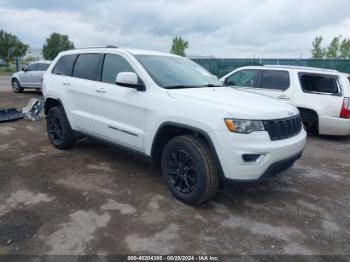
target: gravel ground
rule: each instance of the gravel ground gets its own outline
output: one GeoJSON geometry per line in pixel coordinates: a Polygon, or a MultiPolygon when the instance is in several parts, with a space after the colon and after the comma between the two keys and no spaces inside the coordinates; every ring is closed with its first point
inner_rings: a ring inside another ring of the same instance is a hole
{"type": "MultiPolygon", "coordinates": [[[[135,156],[103,146],[89,140],[81,140],[72,150],[60,151],[50,145],[46,135],[44,119],[34,123],[28,120],[0,124],[0,254],[67,255],[101,254],[106,255],[127,254],[249,254],[350,255],[350,138],[310,137],[302,158],[292,168],[270,181],[238,187],[228,192],[222,192],[213,200],[202,206],[195,208],[183,204],[173,198],[162,181],[159,168],[151,166],[135,156]]],[[[0,107],[15,107],[20,108],[26,104],[29,98],[39,96],[35,92],[19,94],[0,92],[0,107]]]]}
{"type": "Polygon", "coordinates": [[[10,91],[12,90],[10,85],[11,77],[9,76],[4,76],[0,75],[0,92],[6,91],[10,91]]]}

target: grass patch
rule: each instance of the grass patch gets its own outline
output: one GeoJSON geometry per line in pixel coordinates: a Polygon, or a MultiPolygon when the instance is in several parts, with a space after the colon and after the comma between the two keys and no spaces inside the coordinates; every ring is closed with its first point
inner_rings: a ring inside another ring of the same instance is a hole
{"type": "Polygon", "coordinates": [[[11,64],[8,66],[0,66],[0,75],[11,75],[16,72],[16,66],[15,64],[11,64]]]}

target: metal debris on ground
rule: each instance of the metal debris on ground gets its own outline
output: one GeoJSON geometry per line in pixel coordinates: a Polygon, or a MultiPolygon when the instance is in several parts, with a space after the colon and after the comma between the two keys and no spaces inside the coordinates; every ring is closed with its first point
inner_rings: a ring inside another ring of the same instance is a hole
{"type": "Polygon", "coordinates": [[[0,109],[0,123],[3,122],[18,120],[23,118],[30,119],[33,121],[38,121],[40,118],[40,114],[44,106],[44,102],[43,99],[31,98],[28,103],[27,106],[22,109],[22,111],[18,111],[17,109],[13,108],[4,109],[0,109]]]}
{"type": "Polygon", "coordinates": [[[40,118],[40,113],[42,110],[44,106],[44,102],[43,99],[31,98],[28,103],[27,106],[22,109],[22,111],[25,117],[34,121],[38,121],[40,118]]]}
{"type": "Polygon", "coordinates": [[[18,111],[14,108],[11,108],[7,109],[0,109],[0,123],[3,122],[13,121],[15,120],[22,119],[24,116],[23,112],[19,111],[18,111]]]}

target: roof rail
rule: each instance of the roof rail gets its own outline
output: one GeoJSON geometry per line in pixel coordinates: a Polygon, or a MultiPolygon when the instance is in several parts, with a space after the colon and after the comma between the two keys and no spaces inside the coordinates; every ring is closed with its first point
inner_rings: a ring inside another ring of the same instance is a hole
{"type": "Polygon", "coordinates": [[[329,72],[338,72],[337,70],[324,68],[312,67],[299,66],[287,65],[279,65],[267,64],[262,66],[268,67],[285,68],[296,69],[313,70],[329,72]]]}
{"type": "Polygon", "coordinates": [[[109,45],[105,46],[95,46],[85,47],[75,48],[78,49],[88,49],[103,48],[119,48],[117,46],[109,45]]]}

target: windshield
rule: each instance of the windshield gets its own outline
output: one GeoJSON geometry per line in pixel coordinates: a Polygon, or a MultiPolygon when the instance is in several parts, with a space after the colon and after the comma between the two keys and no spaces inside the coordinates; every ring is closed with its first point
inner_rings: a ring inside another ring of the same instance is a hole
{"type": "Polygon", "coordinates": [[[167,89],[186,88],[207,87],[222,86],[218,79],[203,68],[197,64],[187,58],[167,56],[145,55],[137,55],[135,56],[152,78],[158,85],[162,87],[167,89]]]}

